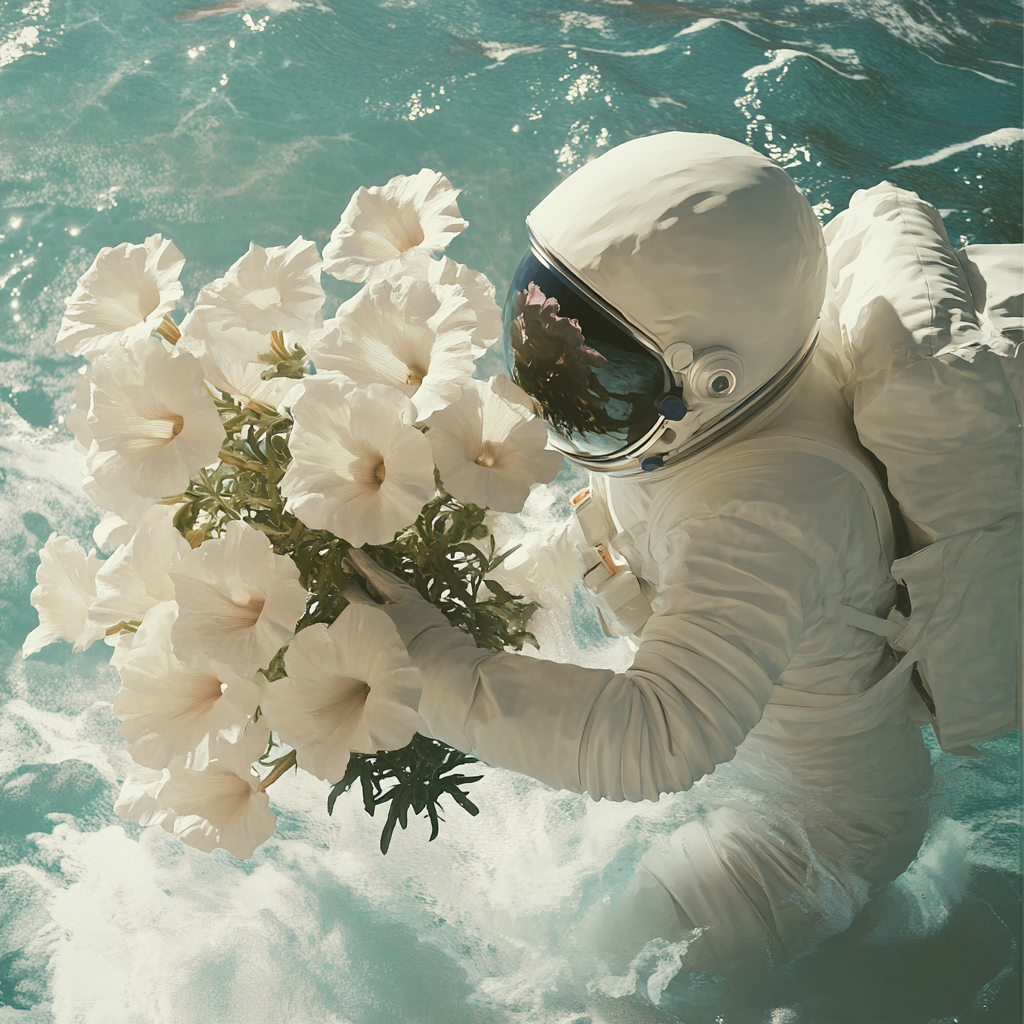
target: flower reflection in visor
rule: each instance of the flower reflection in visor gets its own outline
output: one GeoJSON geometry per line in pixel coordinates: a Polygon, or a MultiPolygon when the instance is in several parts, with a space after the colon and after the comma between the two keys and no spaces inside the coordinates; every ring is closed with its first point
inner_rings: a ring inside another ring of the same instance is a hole
{"type": "Polygon", "coordinates": [[[505,307],[505,334],[506,356],[512,378],[541,405],[553,444],[567,455],[593,459],[624,453],[646,439],[661,421],[656,403],[672,387],[670,374],[662,360],[609,311],[605,311],[565,273],[530,251],[522,260],[514,276],[505,307]]]}

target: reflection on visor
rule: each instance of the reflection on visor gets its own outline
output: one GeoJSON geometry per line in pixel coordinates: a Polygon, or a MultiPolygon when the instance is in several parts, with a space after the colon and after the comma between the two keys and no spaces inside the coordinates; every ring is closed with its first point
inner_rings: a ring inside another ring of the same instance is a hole
{"type": "Polygon", "coordinates": [[[571,453],[588,456],[611,455],[645,436],[659,420],[656,402],[666,389],[666,372],[660,360],[568,282],[562,275],[543,265],[532,253],[526,254],[514,277],[505,308],[507,357],[513,379],[542,405],[549,428],[557,435],[561,446],[571,453]]]}

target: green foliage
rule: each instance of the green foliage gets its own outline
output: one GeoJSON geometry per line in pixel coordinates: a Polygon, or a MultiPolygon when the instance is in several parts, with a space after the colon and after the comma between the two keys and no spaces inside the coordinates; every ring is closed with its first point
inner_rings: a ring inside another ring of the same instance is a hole
{"type": "Polygon", "coordinates": [[[438,836],[441,818],[438,802],[443,795],[448,795],[473,816],[480,811],[460,787],[478,781],[482,776],[468,776],[447,774],[475,760],[437,740],[416,734],[406,747],[393,751],[382,751],[373,756],[353,755],[350,759],[346,774],[332,789],[328,797],[328,813],[332,814],[335,801],[358,780],[360,784],[364,808],[373,817],[377,805],[390,804],[380,840],[381,854],[387,853],[397,823],[403,830],[407,827],[409,810],[418,815],[427,812],[431,825],[430,842],[438,836]],[[385,789],[382,784],[393,780],[396,784],[385,789]]]}
{"type": "MultiPolygon", "coordinates": [[[[291,459],[288,444],[293,421],[276,410],[254,404],[242,408],[226,394],[214,399],[226,428],[219,467],[202,470],[185,493],[167,501],[184,502],[173,522],[194,548],[208,538],[220,536],[230,521],[241,520],[267,535],[276,553],[293,558],[310,599],[296,630],[316,622],[332,623],[348,604],[345,592],[364,583],[345,562],[351,544],[326,531],[309,529],[286,509],[278,486],[291,459]]],[[[364,547],[372,557],[434,604],[452,625],[469,633],[480,648],[521,650],[525,642],[537,643],[526,627],[536,607],[487,578],[515,548],[498,554],[484,520],[486,510],[448,496],[437,477],[437,492],[413,525],[399,532],[390,544],[364,547]]],[[[442,819],[437,800],[447,794],[472,815],[479,810],[459,787],[482,778],[447,774],[474,759],[441,742],[418,735],[405,748],[369,755],[352,753],[345,777],[334,786],[327,801],[330,814],[339,795],[359,780],[367,814],[383,803],[391,804],[381,838],[381,852],[387,852],[396,823],[406,828],[409,812],[428,815],[433,841],[442,819]]],[[[275,347],[274,364],[263,376],[300,376],[305,354],[275,347]]],[[[263,673],[271,681],[285,676],[283,648],[263,673]]]]}
{"type": "Polygon", "coordinates": [[[494,542],[484,522],[486,510],[474,505],[461,503],[445,492],[437,479],[438,493],[424,508],[414,524],[398,534],[390,545],[365,547],[377,563],[409,584],[443,613],[450,623],[472,635],[478,647],[498,651],[505,649],[521,650],[525,642],[537,643],[526,627],[537,606],[511,594],[494,581],[486,579],[516,548],[496,555],[494,542]],[[487,595],[482,596],[482,585],[486,582],[487,595]],[[485,551],[475,542],[486,545],[485,551]]]}

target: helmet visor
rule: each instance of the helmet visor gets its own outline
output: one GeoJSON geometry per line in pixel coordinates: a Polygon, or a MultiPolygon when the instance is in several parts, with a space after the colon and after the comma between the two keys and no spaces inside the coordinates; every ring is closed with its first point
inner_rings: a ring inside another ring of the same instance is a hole
{"type": "Polygon", "coordinates": [[[541,404],[554,444],[569,455],[600,457],[623,451],[649,434],[661,418],[656,404],[672,384],[663,361],[558,271],[528,252],[514,275],[505,307],[505,335],[506,357],[513,380],[541,404]]]}

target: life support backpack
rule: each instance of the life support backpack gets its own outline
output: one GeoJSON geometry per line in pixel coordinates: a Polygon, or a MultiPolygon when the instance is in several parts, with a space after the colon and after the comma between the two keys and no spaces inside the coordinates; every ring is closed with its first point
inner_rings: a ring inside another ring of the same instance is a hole
{"type": "MultiPolygon", "coordinates": [[[[821,343],[833,347],[846,373],[845,391],[861,443],[885,466],[888,486],[908,531],[908,549],[892,563],[891,574],[909,593],[910,615],[894,610],[885,621],[842,606],[836,612],[844,621],[884,636],[899,655],[903,677],[913,665],[942,748],[967,754],[971,745],[1019,726],[1022,632],[1021,478],[1024,465],[1021,422],[1024,405],[1024,358],[1013,358],[1024,337],[1024,245],[969,246],[954,252],[937,211],[915,194],[886,182],[854,194],[848,208],[825,226],[830,278],[821,317],[821,343]]],[[[583,576],[607,632],[638,636],[652,612],[647,593],[614,546],[614,526],[586,488],[573,497],[574,518],[583,540],[575,546],[583,576]]],[[[850,456],[851,469],[860,477],[865,470],[850,456]]]]}
{"type": "Polygon", "coordinates": [[[839,353],[849,377],[844,391],[862,444],[885,465],[889,491],[897,501],[909,535],[910,553],[893,562],[891,575],[909,591],[910,615],[893,614],[889,644],[915,665],[932,704],[936,733],[942,748],[955,751],[1019,726],[1022,635],[1021,477],[1024,464],[1021,423],[1024,406],[1024,357],[1014,358],[1023,339],[1024,245],[951,246],[937,211],[914,193],[885,182],[854,194],[848,207],[825,227],[830,277],[822,314],[822,334],[839,353]]]}

